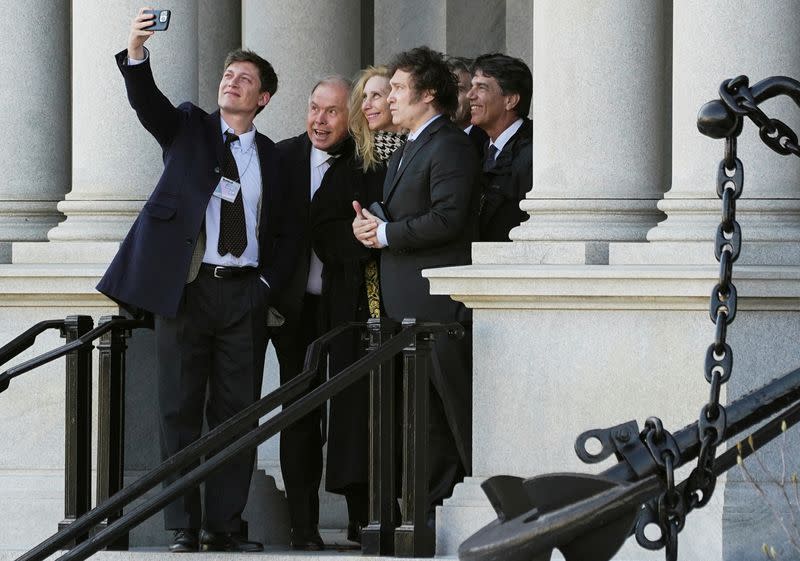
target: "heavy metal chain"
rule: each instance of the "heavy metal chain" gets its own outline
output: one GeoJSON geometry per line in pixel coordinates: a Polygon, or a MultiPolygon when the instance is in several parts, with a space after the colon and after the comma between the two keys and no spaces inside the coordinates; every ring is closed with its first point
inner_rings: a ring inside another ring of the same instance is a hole
{"type": "Polygon", "coordinates": [[[740,255],[742,238],[740,225],[736,220],[736,202],[742,194],[744,178],[742,163],[737,156],[737,137],[741,133],[743,117],[747,117],[757,125],[761,140],[775,152],[784,155],[793,154],[800,157],[800,148],[796,133],[780,120],[770,118],[759,108],[750,89],[747,76],[740,76],[722,83],[719,97],[736,119],[737,124],[725,139],[725,154],[718,167],[716,191],[722,202],[722,218],[715,235],[715,256],[719,264],[719,282],[712,288],[709,313],[715,328],[714,342],[707,348],[704,375],[710,386],[709,398],[701,410],[698,422],[700,445],[697,464],[681,492],[676,489],[673,470],[678,461],[678,452],[670,447],[671,435],[664,430],[658,418],[648,418],[643,435],[647,445],[665,476],[666,490],[659,498],[656,504],[645,505],[644,524],[637,526],[637,540],[644,547],[655,550],[665,546],[667,561],[677,561],[677,535],[683,528],[686,515],[692,510],[707,505],[714,491],[717,480],[713,470],[718,445],[723,441],[726,427],[726,410],[719,400],[722,387],[730,378],[733,365],[733,352],[727,341],[727,328],[735,319],[737,304],[737,292],[732,280],[732,267],[740,255]],[[661,531],[661,539],[653,541],[644,537],[644,527],[648,520],[657,523],[661,531]]]}

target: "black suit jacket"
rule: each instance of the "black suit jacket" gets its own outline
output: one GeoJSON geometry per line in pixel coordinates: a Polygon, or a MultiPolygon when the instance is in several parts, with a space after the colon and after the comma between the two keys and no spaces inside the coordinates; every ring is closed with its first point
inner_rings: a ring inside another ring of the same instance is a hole
{"type": "MultiPolygon", "coordinates": [[[[204,222],[205,211],[212,193],[219,181],[223,150],[219,111],[209,114],[189,102],[175,108],[154,83],[149,60],[134,66],[127,66],[127,51],[116,54],[117,62],[124,78],[130,103],[144,127],[156,138],[163,150],[164,172],[97,287],[100,291],[129,309],[144,310],[167,317],[176,316],[194,250],[204,222]]],[[[279,156],[273,141],[257,132],[256,141],[263,185],[258,232],[260,274],[270,283],[272,295],[280,293],[296,264],[298,229],[292,217],[296,203],[284,187],[280,173],[279,156]]]]}
{"type": "Polygon", "coordinates": [[[484,181],[483,202],[480,215],[480,241],[509,241],[509,231],[525,220],[530,216],[520,209],[519,203],[523,200],[532,187],[532,121],[526,118],[518,131],[510,138],[496,158],[493,166],[484,173],[484,181]]]}
{"type": "Polygon", "coordinates": [[[282,172],[286,182],[286,188],[292,192],[298,202],[299,209],[295,217],[300,230],[300,234],[298,248],[300,257],[284,291],[280,298],[279,308],[291,324],[295,324],[299,319],[308,278],[310,251],[311,244],[309,230],[310,182],[310,154],[312,145],[308,136],[305,132],[294,137],[277,142],[276,148],[279,152],[283,168],[282,172]]]}
{"type": "Polygon", "coordinates": [[[421,276],[421,269],[470,264],[471,243],[476,240],[480,182],[479,164],[470,140],[464,132],[445,118],[440,117],[427,126],[416,140],[407,147],[402,157],[402,166],[397,169],[402,150],[397,150],[390,159],[384,187],[384,203],[393,221],[387,224],[386,231],[389,247],[383,250],[381,260],[381,285],[388,315],[393,318],[414,317],[420,320],[449,321],[468,319],[465,307],[446,296],[430,296],[428,281],[421,276]]]}
{"type": "MultiPolygon", "coordinates": [[[[382,249],[380,278],[383,300],[388,316],[394,319],[415,318],[420,321],[463,322],[470,328],[471,314],[465,306],[446,295],[430,295],[428,280],[420,275],[423,269],[467,264],[471,263],[471,244],[477,236],[477,218],[481,184],[479,163],[472,143],[464,132],[445,117],[440,117],[427,126],[402,155],[402,166],[397,170],[402,150],[397,150],[390,159],[383,192],[385,205],[392,219],[385,228],[389,247],[382,249]]],[[[471,336],[457,342],[443,335],[434,340],[435,359],[431,379],[440,396],[465,468],[469,474],[471,463],[471,336]]]]}

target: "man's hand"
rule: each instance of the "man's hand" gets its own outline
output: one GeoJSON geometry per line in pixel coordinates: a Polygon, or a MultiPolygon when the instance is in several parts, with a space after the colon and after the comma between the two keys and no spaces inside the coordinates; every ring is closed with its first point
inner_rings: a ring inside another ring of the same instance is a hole
{"type": "Polygon", "coordinates": [[[379,249],[384,247],[377,238],[378,225],[384,223],[365,209],[363,209],[358,201],[353,201],[353,205],[356,215],[352,225],[354,236],[366,247],[379,249]]]}
{"type": "Polygon", "coordinates": [[[143,29],[153,24],[155,15],[151,13],[145,14],[144,10],[152,10],[152,8],[144,7],[139,10],[138,14],[133,20],[131,26],[128,42],[128,47],[127,54],[129,59],[143,60],[145,57],[143,45],[154,32],[143,29]]]}

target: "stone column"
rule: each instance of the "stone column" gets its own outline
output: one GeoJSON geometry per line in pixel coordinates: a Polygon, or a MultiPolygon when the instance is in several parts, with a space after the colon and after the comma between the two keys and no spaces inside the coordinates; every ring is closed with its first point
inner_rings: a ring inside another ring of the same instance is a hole
{"type": "MultiPolygon", "coordinates": [[[[73,8],[73,188],[58,208],[67,215],[67,220],[48,234],[51,241],[118,241],[122,239],[160,175],[161,149],[141,126],[128,106],[123,83],[113,57],[114,53],[126,48],[129,25],[138,8],[134,2],[122,0],[101,3],[91,0],[75,0],[73,8]]],[[[156,80],[167,97],[177,102],[185,100],[197,101],[197,41],[197,6],[190,0],[179,0],[171,5],[172,20],[168,31],[157,34],[147,42],[156,80]]]]}
{"type": "Polygon", "coordinates": [[[305,118],[310,91],[317,80],[327,75],[336,74],[352,77],[360,68],[360,0],[344,0],[336,2],[320,2],[313,0],[299,0],[289,3],[278,0],[244,0],[242,4],[243,41],[246,48],[253,49],[272,63],[278,76],[278,91],[268,106],[256,120],[256,127],[276,141],[299,134],[305,130],[305,118]]]}
{"type": "Polygon", "coordinates": [[[532,32],[533,20],[533,0],[506,0],[505,15],[505,53],[523,59],[529,67],[533,69],[533,58],[532,54],[533,48],[532,32]]]}
{"type": "Polygon", "coordinates": [[[62,218],[56,210],[56,204],[68,189],[70,165],[70,120],[69,1],[36,0],[32,2],[9,3],[5,8],[0,30],[7,46],[0,55],[3,80],[0,86],[0,125],[6,136],[5,148],[0,154],[0,164],[4,177],[0,185],[0,263],[10,261],[10,242],[21,240],[46,240],[46,232],[62,218]]]}
{"type": "Polygon", "coordinates": [[[422,45],[426,45],[436,50],[445,51],[447,44],[446,28],[447,16],[447,2],[431,2],[427,0],[406,0],[399,2],[392,0],[375,0],[374,56],[376,64],[385,64],[398,52],[422,45]]]}
{"type": "MultiPolygon", "coordinates": [[[[161,171],[161,149],[150,135],[145,131],[128,105],[123,82],[112,55],[126,47],[130,23],[140,4],[129,0],[102,2],[91,0],[74,0],[72,10],[73,125],[72,148],[72,190],[58,206],[68,219],[48,233],[49,240],[71,244],[17,244],[14,248],[14,262],[108,262],[157,181],[161,171]]],[[[218,79],[214,80],[212,74],[221,75],[220,67],[225,52],[239,43],[238,24],[238,3],[226,4],[177,0],[170,5],[172,17],[168,31],[158,33],[148,41],[155,78],[165,95],[176,104],[186,101],[198,102],[201,98],[209,110],[215,109],[218,79]]]]}
{"type": "Polygon", "coordinates": [[[208,111],[217,110],[218,89],[225,59],[228,52],[241,47],[242,43],[241,22],[241,0],[227,0],[223,2],[216,0],[199,0],[198,5],[198,24],[197,28],[203,35],[198,42],[198,88],[199,106],[208,111]]]}
{"type": "MultiPolygon", "coordinates": [[[[773,2],[738,2],[733,5],[722,0],[699,3],[680,1],[674,3],[674,59],[672,115],[672,187],[658,206],[669,217],[648,233],[649,248],[619,248],[619,262],[713,262],[712,238],[720,219],[721,204],[715,193],[717,166],[723,155],[725,141],[708,139],[697,132],[696,116],[701,104],[718,97],[718,89],[723,80],[742,74],[748,75],[752,84],[768,76],[781,75],[800,78],[800,14],[793,0],[777,0],[773,2]]],[[[777,264],[800,264],[800,190],[800,158],[775,154],[761,142],[756,128],[747,118],[738,143],[738,155],[744,165],[744,192],[737,206],[737,217],[743,229],[743,250],[739,263],[777,264]]],[[[800,131],[800,116],[794,103],[785,98],[767,102],[762,108],[768,115],[783,121],[796,131],[800,131]]]]}
{"type": "Polygon", "coordinates": [[[521,246],[482,244],[476,247],[477,255],[513,253],[512,260],[527,251],[531,260],[571,261],[600,263],[607,262],[608,241],[644,240],[647,231],[662,217],[655,206],[669,184],[669,74],[667,70],[670,12],[663,2],[645,3],[632,10],[628,1],[604,0],[592,3],[535,2],[533,18],[534,64],[534,140],[533,188],[520,206],[532,217],[510,233],[513,240],[540,243],[521,246]],[[559,242],[559,251],[554,251],[552,242],[559,242]]]}
{"type": "MultiPolygon", "coordinates": [[[[489,2],[482,0],[448,0],[446,8],[446,52],[451,55],[472,57],[491,52],[504,52],[506,45],[506,5],[505,1],[489,2]]],[[[530,21],[522,23],[530,25],[530,21]]],[[[530,33],[529,26],[526,35],[530,33]]]]}

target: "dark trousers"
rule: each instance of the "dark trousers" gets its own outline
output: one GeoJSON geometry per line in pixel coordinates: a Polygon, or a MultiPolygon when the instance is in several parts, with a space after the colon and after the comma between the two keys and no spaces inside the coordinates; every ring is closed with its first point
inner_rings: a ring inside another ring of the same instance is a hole
{"type": "MultiPolygon", "coordinates": [[[[302,529],[317,527],[319,519],[319,490],[322,474],[322,439],[320,410],[316,409],[280,432],[280,460],[289,509],[291,527],[302,529]]],[[[306,293],[299,317],[289,318],[286,323],[272,339],[280,366],[280,376],[281,384],[285,384],[303,371],[305,357],[307,346],[320,335],[318,318],[319,306],[319,297],[306,293]]]]}
{"type": "MultiPolygon", "coordinates": [[[[183,300],[175,319],[156,317],[155,326],[157,350],[160,420],[160,436],[162,459],[169,457],[200,437],[204,417],[211,430],[255,401],[260,394],[267,340],[266,317],[266,290],[255,272],[232,278],[216,279],[206,270],[202,270],[197,278],[185,287],[183,300]]],[[[246,503],[256,454],[254,450],[233,458],[208,478],[205,484],[205,517],[202,521],[199,487],[192,489],[164,509],[166,529],[192,528],[199,529],[202,525],[208,530],[218,532],[238,532],[242,525],[241,515],[246,503]]],[[[165,482],[175,481],[180,475],[176,475],[165,482]]],[[[186,468],[183,473],[190,471],[195,464],[186,468]]]]}

